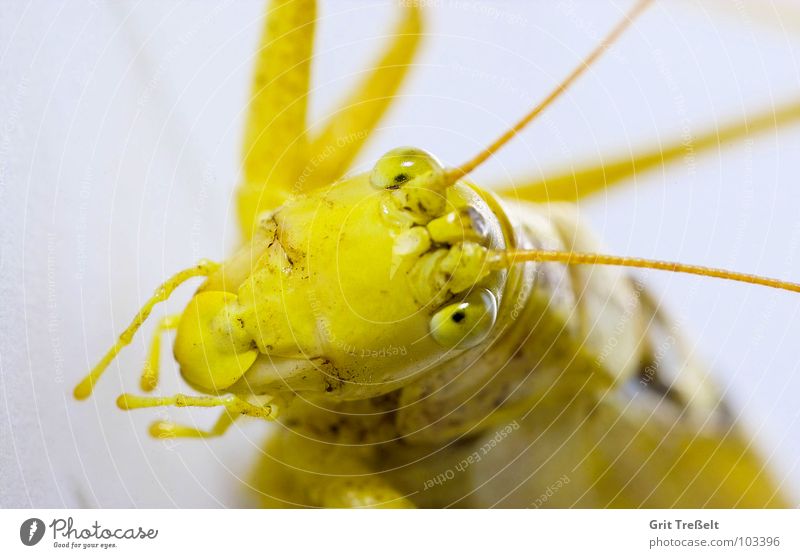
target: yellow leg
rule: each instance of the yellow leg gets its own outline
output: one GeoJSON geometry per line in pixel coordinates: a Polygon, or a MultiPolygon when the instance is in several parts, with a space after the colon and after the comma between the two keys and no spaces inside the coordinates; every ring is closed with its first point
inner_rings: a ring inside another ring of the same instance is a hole
{"type": "Polygon", "coordinates": [[[239,416],[231,413],[225,410],[212,428],[207,431],[202,430],[192,427],[178,424],[168,421],[158,421],[153,423],[150,427],[149,431],[152,436],[158,438],[209,438],[222,436],[239,416]]]}
{"type": "Polygon", "coordinates": [[[312,140],[309,149],[309,160],[320,162],[309,170],[307,178],[301,186],[306,189],[330,184],[344,174],[387,110],[393,104],[397,92],[411,68],[422,37],[422,11],[418,3],[409,1],[384,51],[372,65],[358,84],[348,95],[312,140]]]}
{"type": "Polygon", "coordinates": [[[256,57],[251,97],[246,120],[243,149],[243,182],[237,192],[238,213],[242,232],[247,239],[251,237],[259,214],[282,204],[291,193],[307,159],[306,114],[316,12],[315,0],[269,0],[265,25],[256,57]]]}
{"type": "Polygon", "coordinates": [[[252,236],[259,215],[280,206],[290,195],[329,183],[343,175],[391,104],[411,65],[422,36],[422,9],[414,2],[409,2],[386,47],[353,90],[313,137],[307,137],[307,110],[316,16],[316,3],[312,0],[269,0],[265,25],[256,59],[251,99],[249,103],[243,147],[243,182],[237,191],[237,206],[241,229],[246,239],[252,236]]]}
{"type": "Polygon", "coordinates": [[[162,318],[157,325],[153,335],[149,352],[141,377],[140,384],[143,391],[150,392],[157,386],[159,378],[161,349],[161,339],[163,332],[176,329],[180,318],[180,313],[162,318]]]}
{"type": "Polygon", "coordinates": [[[193,396],[181,394],[163,397],[155,397],[139,396],[131,394],[121,394],[117,400],[117,405],[124,410],[169,406],[184,407],[225,407],[228,412],[235,415],[244,415],[269,420],[274,419],[277,413],[277,408],[272,405],[254,405],[232,394],[228,394],[221,396],[193,396]]]}
{"type": "Polygon", "coordinates": [[[496,192],[508,198],[536,202],[573,202],[605,191],[637,175],[708,152],[713,151],[756,134],[780,128],[800,121],[800,102],[793,100],[783,105],[772,106],[756,114],[718,127],[714,126],[689,139],[681,139],[668,144],[606,160],[577,164],[564,171],[551,173],[539,180],[519,180],[514,183],[491,188],[496,192]]]}

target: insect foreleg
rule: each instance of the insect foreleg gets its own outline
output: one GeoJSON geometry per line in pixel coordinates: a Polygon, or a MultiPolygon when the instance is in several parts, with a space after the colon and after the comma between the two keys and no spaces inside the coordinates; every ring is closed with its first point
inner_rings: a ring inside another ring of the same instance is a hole
{"type": "Polygon", "coordinates": [[[141,378],[140,383],[141,388],[147,392],[151,391],[157,386],[159,378],[161,347],[161,339],[163,332],[176,329],[180,318],[180,314],[175,314],[164,317],[160,320],[153,334],[149,352],[141,378]]]}
{"type": "Polygon", "coordinates": [[[157,421],[152,424],[149,431],[152,436],[158,438],[208,438],[222,436],[240,415],[233,414],[227,410],[225,410],[214,425],[210,430],[201,430],[196,428],[167,421],[157,421]]]}
{"type": "Polygon", "coordinates": [[[192,396],[181,394],[163,397],[152,397],[138,396],[131,394],[121,394],[117,400],[117,405],[124,410],[130,410],[143,408],[169,406],[184,407],[225,407],[229,413],[249,416],[269,420],[273,420],[277,414],[277,408],[270,404],[264,405],[254,405],[235,395],[231,394],[220,396],[192,396]]]}
{"type": "Polygon", "coordinates": [[[221,396],[190,396],[181,394],[165,397],[151,397],[123,394],[117,400],[117,405],[124,410],[166,406],[187,407],[214,407],[221,406],[225,408],[215,424],[208,430],[204,430],[191,426],[175,423],[171,421],[157,421],[151,424],[149,431],[152,436],[158,438],[209,438],[222,436],[236,420],[242,416],[248,416],[268,420],[273,420],[279,415],[279,410],[289,405],[291,397],[280,396],[270,397],[264,404],[253,404],[234,394],[228,394],[221,396]]]}

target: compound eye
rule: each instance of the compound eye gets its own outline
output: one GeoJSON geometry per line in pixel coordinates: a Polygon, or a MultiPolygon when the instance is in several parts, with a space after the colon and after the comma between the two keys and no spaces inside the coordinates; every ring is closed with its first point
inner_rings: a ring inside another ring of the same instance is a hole
{"type": "Polygon", "coordinates": [[[370,175],[370,182],[375,188],[393,190],[412,179],[435,170],[442,170],[441,165],[433,156],[420,149],[409,147],[400,147],[386,153],[377,161],[370,175]]]}
{"type": "Polygon", "coordinates": [[[485,289],[480,289],[471,293],[466,299],[461,302],[451,304],[441,309],[432,316],[430,323],[431,333],[435,341],[444,347],[456,349],[467,349],[475,346],[485,340],[495,324],[497,315],[497,304],[495,296],[489,291],[485,289]]]}

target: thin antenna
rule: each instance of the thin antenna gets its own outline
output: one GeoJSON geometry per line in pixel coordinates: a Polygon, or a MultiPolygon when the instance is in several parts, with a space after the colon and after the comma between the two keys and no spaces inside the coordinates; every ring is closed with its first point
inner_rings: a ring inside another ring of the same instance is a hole
{"type": "Polygon", "coordinates": [[[453,183],[471,172],[484,162],[532,121],[560,96],[589,68],[597,61],[600,57],[630,26],[637,17],[651,4],[654,0],[639,0],[628,13],[584,60],[542,101],[512,127],[476,156],[459,167],[448,169],[445,173],[449,183],[453,183]]]}
{"type": "Polygon", "coordinates": [[[795,292],[800,292],[800,284],[771,278],[714,268],[665,261],[591,253],[539,250],[512,250],[493,252],[489,259],[489,266],[495,269],[505,269],[515,264],[528,261],[543,262],[558,262],[570,265],[604,265],[651,269],[725,279],[739,282],[766,286],[772,288],[795,292]]]}

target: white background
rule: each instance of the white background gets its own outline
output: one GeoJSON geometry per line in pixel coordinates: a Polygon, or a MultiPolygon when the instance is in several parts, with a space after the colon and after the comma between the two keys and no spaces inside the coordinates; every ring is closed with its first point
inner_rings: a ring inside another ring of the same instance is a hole
{"type": "MultiPolygon", "coordinates": [[[[70,396],[72,385],[96,362],[159,281],[202,256],[221,259],[237,241],[230,196],[238,175],[238,153],[253,52],[262,23],[262,2],[105,2],[0,0],[0,475],[0,507],[248,506],[246,476],[268,429],[258,422],[243,423],[222,440],[163,444],[145,435],[154,413],[122,413],[113,404],[119,391],[136,389],[151,324],[112,367],[91,401],[77,404],[70,396]]],[[[679,137],[779,102],[800,93],[800,7],[778,19],[773,12],[797,3],[757,1],[699,3],[661,0],[611,52],[537,123],[474,175],[477,182],[489,185],[679,137]]],[[[537,101],[584,56],[630,3],[590,1],[491,2],[434,0],[429,12],[425,49],[399,102],[358,162],[362,169],[388,148],[409,143],[428,149],[450,164],[459,163],[493,138],[537,101]]],[[[638,178],[631,185],[585,204],[582,213],[613,252],[719,266],[800,280],[800,128],[760,135],[752,142],[638,178]]],[[[800,488],[800,430],[798,354],[800,295],[702,279],[650,274],[646,280],[686,329],[782,479],[800,488]]],[[[389,2],[321,2],[311,121],[322,119],[377,51],[397,12],[389,2]]],[[[175,370],[164,363],[165,394],[180,389],[175,370]]],[[[211,424],[211,414],[175,412],[174,419],[211,424]]],[[[156,316],[180,308],[192,290],[188,286],[156,316]]]]}

